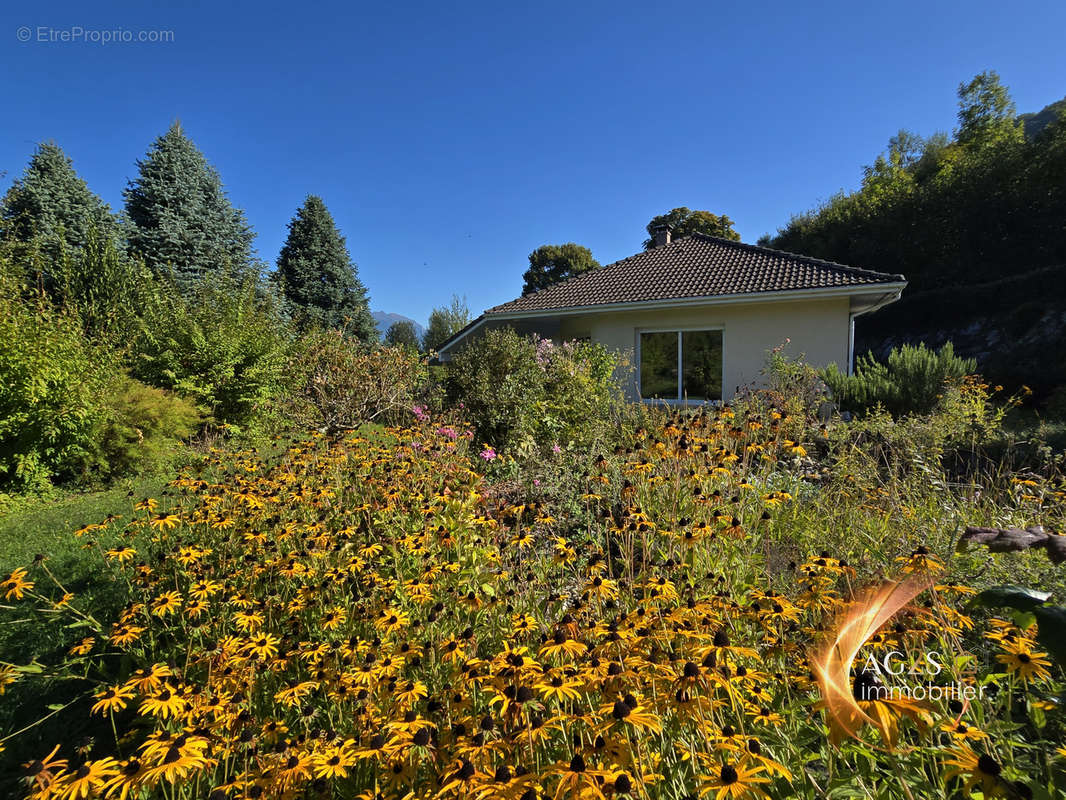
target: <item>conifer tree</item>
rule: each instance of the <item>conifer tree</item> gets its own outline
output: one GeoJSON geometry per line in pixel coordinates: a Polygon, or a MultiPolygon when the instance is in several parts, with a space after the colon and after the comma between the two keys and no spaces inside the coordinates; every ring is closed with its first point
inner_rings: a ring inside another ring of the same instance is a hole
{"type": "Polygon", "coordinates": [[[277,261],[277,280],[297,319],[303,326],[314,325],[341,329],[365,342],[377,341],[377,327],[370,313],[366,289],[359,279],[344,239],[322,199],[310,194],[288,225],[289,234],[277,261]]]}
{"type": "Polygon", "coordinates": [[[84,180],[75,172],[71,160],[57,144],[49,142],[39,145],[22,177],[16,180],[6,194],[0,207],[0,238],[13,243],[35,243],[40,253],[43,270],[50,276],[64,253],[75,254],[85,247],[91,235],[113,240],[117,238],[118,227],[108,205],[90,190],[84,180]]]}
{"type": "Polygon", "coordinates": [[[124,191],[127,215],[131,224],[128,234],[129,250],[157,274],[172,272],[178,284],[186,288],[210,271],[225,268],[239,272],[252,266],[252,243],[254,235],[241,210],[231,205],[217,172],[176,121],[165,134],[155,140],[143,160],[137,162],[139,174],[124,191]]]}

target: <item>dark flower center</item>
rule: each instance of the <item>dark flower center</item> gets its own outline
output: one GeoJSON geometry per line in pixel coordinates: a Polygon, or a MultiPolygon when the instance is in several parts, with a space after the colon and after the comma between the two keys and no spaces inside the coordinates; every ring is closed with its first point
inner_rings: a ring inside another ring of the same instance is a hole
{"type": "Polygon", "coordinates": [[[723,784],[728,785],[736,783],[739,778],[737,771],[732,765],[727,764],[722,767],[720,774],[720,779],[723,784]]]}
{"type": "Polygon", "coordinates": [[[978,767],[979,771],[986,775],[998,777],[1001,771],[1001,766],[990,755],[984,754],[978,758],[978,767]]]}

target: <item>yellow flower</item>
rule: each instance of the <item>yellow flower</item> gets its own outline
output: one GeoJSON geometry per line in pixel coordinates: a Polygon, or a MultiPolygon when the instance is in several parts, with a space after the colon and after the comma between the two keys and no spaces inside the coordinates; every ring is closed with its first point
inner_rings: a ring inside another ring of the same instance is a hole
{"type": "Polygon", "coordinates": [[[1048,680],[1051,676],[1050,669],[1051,663],[1048,659],[1046,653],[1040,652],[1033,652],[1023,647],[1009,649],[1006,653],[997,654],[996,659],[1004,665],[1010,673],[1016,674],[1027,682],[1031,679],[1048,680]]]}
{"type": "Polygon", "coordinates": [[[4,581],[0,582],[0,591],[5,591],[5,599],[22,599],[24,593],[34,588],[35,582],[26,580],[25,577],[28,573],[26,569],[20,567],[15,569],[4,581]]]}
{"type": "Polygon", "coordinates": [[[179,690],[166,682],[158,692],[146,698],[140,705],[140,713],[158,717],[164,719],[177,716],[185,710],[185,701],[179,690]]]}
{"type": "Polygon", "coordinates": [[[92,706],[91,713],[98,714],[110,713],[123,710],[126,706],[128,700],[132,699],[135,695],[134,691],[129,686],[117,685],[97,691],[95,695],[97,702],[92,706]]]}
{"type": "Polygon", "coordinates": [[[96,794],[102,788],[105,783],[117,773],[118,763],[114,758],[108,757],[94,761],[86,762],[76,770],[68,775],[63,793],[63,800],[82,800],[96,794]]]}
{"type": "Polygon", "coordinates": [[[158,617],[162,617],[170,615],[180,608],[182,601],[182,595],[178,592],[173,590],[164,593],[160,596],[156,597],[152,604],[152,614],[158,617]]]}
{"type": "Polygon", "coordinates": [[[765,770],[762,766],[749,767],[743,762],[734,764],[728,763],[721,766],[717,774],[700,775],[701,785],[699,791],[701,796],[709,796],[713,793],[715,800],[740,800],[744,798],[765,798],[769,796],[758,786],[769,782],[768,778],[760,774],[765,770]]]}

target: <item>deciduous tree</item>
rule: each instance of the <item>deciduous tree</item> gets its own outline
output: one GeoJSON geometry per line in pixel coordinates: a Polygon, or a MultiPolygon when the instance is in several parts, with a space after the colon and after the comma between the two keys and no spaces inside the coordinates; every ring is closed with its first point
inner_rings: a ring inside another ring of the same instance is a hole
{"type": "Polygon", "coordinates": [[[691,210],[685,207],[671,209],[670,212],[653,217],[646,227],[648,237],[643,243],[645,251],[655,246],[654,234],[657,227],[666,224],[671,227],[673,239],[697,233],[738,241],[741,237],[733,228],[734,223],[727,215],[716,215],[708,211],[700,210],[691,210]]]}
{"type": "Polygon", "coordinates": [[[419,340],[414,325],[411,321],[401,320],[392,323],[386,332],[384,340],[386,344],[394,346],[400,346],[417,351],[419,347],[419,340]]]}
{"type": "Polygon", "coordinates": [[[423,336],[423,351],[436,351],[445,342],[470,322],[470,313],[465,299],[453,294],[450,305],[434,308],[429,317],[427,328],[423,336]]]}
{"type": "Polygon", "coordinates": [[[601,267],[588,248],[571,242],[560,245],[543,245],[528,255],[529,267],[523,276],[524,280],[523,295],[535,292],[567,279],[601,267]]]}

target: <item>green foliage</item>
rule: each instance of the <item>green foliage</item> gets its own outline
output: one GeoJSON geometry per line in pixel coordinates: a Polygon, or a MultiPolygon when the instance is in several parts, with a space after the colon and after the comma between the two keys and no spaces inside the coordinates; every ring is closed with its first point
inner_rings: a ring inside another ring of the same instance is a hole
{"type": "Polygon", "coordinates": [[[285,386],[285,365],[292,336],[272,295],[262,291],[252,276],[222,272],[204,277],[183,295],[164,281],[157,281],[144,298],[143,323],[132,342],[129,358],[131,375],[148,384],[176,392],[194,402],[217,422],[242,427],[258,424],[257,416],[285,386]]]}
{"type": "Polygon", "coordinates": [[[64,249],[60,254],[56,272],[56,283],[53,296],[56,301],[76,314],[81,321],[86,335],[91,339],[107,338],[120,345],[136,328],[143,292],[151,277],[147,269],[139,262],[129,258],[117,247],[113,239],[97,229],[89,228],[84,247],[72,252],[64,249]]]}
{"type": "Polygon", "coordinates": [[[232,206],[225,193],[218,173],[176,121],[165,134],[154,141],[144,159],[137,161],[138,175],[125,190],[126,212],[131,223],[127,233],[129,251],[142,260],[156,275],[171,275],[184,291],[198,279],[220,269],[242,270],[251,266],[253,233],[240,210],[232,206]]]}
{"type": "MultiPolygon", "coordinates": [[[[64,253],[75,253],[88,245],[92,236],[114,244],[118,234],[117,224],[107,204],[94,194],[74,170],[70,159],[56,143],[40,143],[21,179],[16,180],[5,195],[0,212],[0,238],[8,242],[31,243],[43,256],[39,264],[50,267],[60,263],[64,253]]],[[[40,281],[44,289],[51,289],[55,277],[46,268],[41,270],[40,281]]]]}
{"type": "Polygon", "coordinates": [[[1015,118],[1016,109],[1008,90],[1000,81],[999,75],[994,71],[984,71],[967,83],[961,83],[958,88],[959,103],[957,141],[964,145],[984,145],[1006,140],[1022,141],[1024,128],[1015,118]]]}
{"type": "Polygon", "coordinates": [[[452,402],[460,406],[462,416],[473,424],[479,442],[519,452],[533,452],[554,447],[587,447],[606,436],[624,401],[614,372],[621,366],[617,355],[595,343],[568,343],[556,346],[550,340],[524,337],[509,329],[490,331],[464,348],[447,366],[447,381],[452,402]]]}
{"type": "Polygon", "coordinates": [[[906,132],[892,138],[887,152],[866,169],[862,186],[857,192],[838,194],[813,211],[795,216],[770,242],[771,246],[860,267],[907,275],[909,285],[901,300],[860,322],[858,333],[865,342],[879,350],[886,342],[914,341],[940,334],[954,340],[967,354],[987,351],[979,334],[971,345],[961,333],[974,323],[998,325],[1027,303],[1040,306],[1028,309],[1036,344],[1015,335],[996,350],[994,364],[981,363],[982,370],[1002,382],[1050,386],[1043,365],[1032,355],[1038,346],[1060,347],[1061,336],[1042,332],[1039,320],[1047,313],[1060,314],[1064,307],[1060,298],[1048,299],[1049,289],[1059,294],[1054,279],[1025,281],[1025,297],[1001,303],[997,290],[1002,282],[1066,263],[1066,121],[1044,114],[1039,134],[1024,138],[1007,91],[990,72],[960,87],[958,139],[936,134],[922,139],[906,132]]]}
{"type": "Polygon", "coordinates": [[[304,328],[317,326],[343,329],[363,342],[375,341],[378,335],[376,325],[369,311],[366,289],[359,279],[344,239],[321,198],[310,194],[289,224],[289,234],[278,258],[276,279],[296,318],[304,328]]]}
{"type": "Polygon", "coordinates": [[[600,263],[594,259],[589,248],[571,242],[560,245],[543,245],[528,255],[529,267],[523,276],[524,282],[522,294],[526,295],[584,273],[601,267],[600,263]]]}
{"type": "Polygon", "coordinates": [[[199,410],[190,402],[166,391],[148,386],[122,374],[108,388],[103,400],[104,413],[92,430],[89,451],[83,467],[87,476],[97,480],[109,481],[113,479],[160,473],[172,464],[183,443],[197,431],[201,418],[199,410]]]}
{"type": "Polygon", "coordinates": [[[833,363],[823,372],[822,377],[843,409],[855,412],[865,412],[879,405],[896,417],[908,414],[926,414],[932,412],[942,400],[948,382],[960,380],[976,368],[975,360],[956,357],[950,341],[938,351],[929,350],[923,343],[918,346],[905,345],[890,352],[885,362],[877,361],[870,353],[858,359],[854,374],[846,375],[833,363]]]}
{"type": "Polygon", "coordinates": [[[697,233],[723,238],[734,241],[740,241],[740,236],[733,228],[734,222],[726,215],[716,215],[708,211],[698,210],[691,210],[686,207],[678,207],[665,214],[655,216],[645,227],[649,238],[642,243],[646,251],[655,245],[654,232],[658,226],[666,224],[671,227],[673,239],[697,233]]]}
{"type": "Polygon", "coordinates": [[[70,477],[88,456],[94,430],[104,416],[101,393],[114,369],[107,353],[90,347],[83,336],[81,326],[73,315],[54,308],[42,298],[36,303],[22,301],[12,285],[0,286],[0,485],[19,490],[40,490],[57,478],[70,477]]]}
{"type": "Polygon", "coordinates": [[[303,336],[295,347],[287,369],[292,376],[292,389],[284,403],[284,414],[296,428],[319,430],[332,433],[353,428],[367,422],[395,423],[408,419],[427,382],[428,374],[426,366],[413,349],[406,347],[372,347],[353,339],[337,329],[316,329],[303,336]]]}
{"type": "Polygon", "coordinates": [[[392,323],[385,334],[384,340],[387,345],[398,346],[404,347],[416,351],[419,349],[419,340],[413,322],[404,320],[392,323]]]}
{"type": "Polygon", "coordinates": [[[434,308],[429,317],[427,327],[423,337],[422,346],[424,351],[429,352],[436,351],[445,342],[470,322],[470,314],[465,298],[453,295],[450,305],[434,308]]]}

